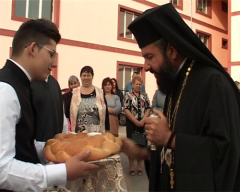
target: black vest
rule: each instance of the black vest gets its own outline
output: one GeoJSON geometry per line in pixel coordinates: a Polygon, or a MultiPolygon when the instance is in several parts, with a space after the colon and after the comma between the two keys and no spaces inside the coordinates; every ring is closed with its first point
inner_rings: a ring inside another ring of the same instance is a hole
{"type": "Polygon", "coordinates": [[[47,82],[45,81],[32,80],[31,84],[31,88],[33,93],[33,102],[36,112],[36,140],[45,142],[49,139],[51,139],[57,134],[62,132],[63,128],[63,101],[60,87],[57,81],[50,75],[47,82]]]}
{"type": "MultiPolygon", "coordinates": [[[[17,95],[21,108],[20,116],[21,115],[19,122],[16,125],[16,139],[15,137],[16,142],[15,146],[16,152],[15,158],[21,161],[28,162],[36,164],[36,163],[40,163],[36,149],[34,143],[35,130],[34,127],[34,117],[32,107],[30,100],[30,81],[22,70],[10,60],[7,60],[5,65],[0,71],[0,82],[5,82],[13,87],[17,95]]],[[[5,109],[0,109],[1,111],[5,109]]],[[[7,129],[9,127],[4,127],[7,129]]]]}

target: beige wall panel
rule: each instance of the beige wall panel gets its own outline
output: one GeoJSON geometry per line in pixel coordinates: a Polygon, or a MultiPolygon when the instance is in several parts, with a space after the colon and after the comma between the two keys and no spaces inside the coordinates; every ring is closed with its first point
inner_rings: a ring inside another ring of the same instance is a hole
{"type": "Polygon", "coordinates": [[[231,62],[239,62],[240,60],[240,15],[236,16],[232,16],[231,21],[231,41],[232,39],[231,44],[231,62]]]}

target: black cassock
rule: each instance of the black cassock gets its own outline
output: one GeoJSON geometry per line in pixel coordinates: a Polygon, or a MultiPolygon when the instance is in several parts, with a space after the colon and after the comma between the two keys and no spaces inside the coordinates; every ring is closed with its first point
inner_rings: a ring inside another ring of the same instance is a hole
{"type": "MultiPolygon", "coordinates": [[[[238,95],[234,91],[233,86],[223,73],[218,70],[203,63],[195,62],[191,71],[181,98],[176,118],[176,122],[175,129],[177,133],[176,138],[175,161],[174,166],[175,179],[174,191],[240,191],[240,115],[239,106],[237,99],[238,95]]],[[[154,159],[150,159],[150,169],[156,171],[149,177],[150,191],[170,191],[169,176],[169,168],[164,162],[161,166],[161,148],[158,148],[154,159]],[[159,172],[162,166],[162,173],[159,172]]],[[[173,111],[181,89],[186,72],[192,60],[188,59],[180,71],[177,76],[173,93],[173,111]]],[[[164,112],[166,116],[168,108],[169,96],[167,96],[164,112]]]]}

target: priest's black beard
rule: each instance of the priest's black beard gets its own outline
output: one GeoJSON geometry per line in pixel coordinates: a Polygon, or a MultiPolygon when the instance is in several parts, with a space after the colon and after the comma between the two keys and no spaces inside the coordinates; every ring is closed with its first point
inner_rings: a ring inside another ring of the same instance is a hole
{"type": "Polygon", "coordinates": [[[178,67],[175,66],[170,60],[165,53],[163,53],[164,59],[164,61],[161,67],[158,72],[155,72],[158,74],[157,83],[159,87],[159,89],[163,94],[167,95],[171,93],[173,89],[174,85],[174,81],[175,77],[178,67]]]}

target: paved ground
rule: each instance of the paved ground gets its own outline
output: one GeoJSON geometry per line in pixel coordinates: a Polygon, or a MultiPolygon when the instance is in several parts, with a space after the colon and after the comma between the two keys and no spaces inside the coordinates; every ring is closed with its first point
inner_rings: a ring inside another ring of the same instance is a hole
{"type": "MultiPolygon", "coordinates": [[[[148,178],[147,178],[144,166],[144,163],[142,167],[143,172],[143,176],[138,176],[135,172],[135,176],[130,176],[129,173],[129,163],[128,158],[124,153],[120,154],[123,168],[125,181],[127,186],[128,192],[144,192],[148,191],[148,178]]],[[[124,126],[120,126],[119,129],[119,137],[125,137],[126,135],[126,129],[124,126]]],[[[135,170],[137,170],[137,162],[135,162],[135,170]]]]}

